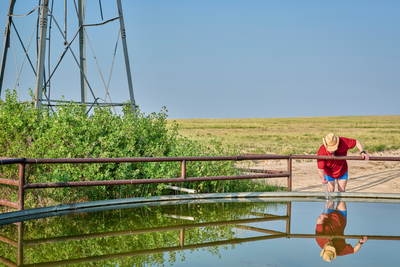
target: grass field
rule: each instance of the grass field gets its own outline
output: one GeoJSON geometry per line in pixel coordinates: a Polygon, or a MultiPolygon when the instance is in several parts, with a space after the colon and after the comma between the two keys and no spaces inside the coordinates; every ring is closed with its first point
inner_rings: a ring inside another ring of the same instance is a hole
{"type": "MultiPolygon", "coordinates": [[[[340,136],[356,139],[362,142],[366,151],[370,152],[399,149],[400,147],[400,116],[357,116],[323,117],[285,118],[238,119],[189,119],[169,120],[168,123],[175,121],[179,124],[180,134],[190,139],[202,142],[208,142],[214,139],[222,141],[235,147],[242,153],[296,154],[316,154],[322,142],[322,138],[327,134],[332,132],[340,136]]],[[[355,147],[353,151],[357,151],[355,147]]]]}

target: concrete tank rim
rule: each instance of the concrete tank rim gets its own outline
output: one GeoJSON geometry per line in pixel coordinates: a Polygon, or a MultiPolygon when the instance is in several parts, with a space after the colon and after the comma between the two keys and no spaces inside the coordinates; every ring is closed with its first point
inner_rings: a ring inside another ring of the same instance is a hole
{"type": "MultiPolygon", "coordinates": [[[[238,193],[208,193],[204,194],[155,196],[147,198],[143,197],[107,200],[68,204],[10,212],[0,214],[0,225],[30,219],[64,215],[69,214],[98,211],[102,210],[144,206],[170,205],[188,203],[204,203],[205,200],[207,203],[218,202],[225,199],[227,203],[235,199],[236,202],[246,200],[265,202],[295,202],[308,201],[321,202],[325,201],[325,192],[242,192],[238,193]],[[44,216],[47,214],[51,216],[44,216]]],[[[332,201],[360,202],[381,203],[400,203],[400,194],[376,193],[331,192],[332,201]]]]}

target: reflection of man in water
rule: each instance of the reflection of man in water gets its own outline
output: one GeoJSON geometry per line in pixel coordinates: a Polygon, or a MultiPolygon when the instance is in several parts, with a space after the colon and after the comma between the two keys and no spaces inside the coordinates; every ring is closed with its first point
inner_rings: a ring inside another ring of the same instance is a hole
{"type": "Polygon", "coordinates": [[[336,259],[336,256],[342,256],[358,252],[360,249],[363,243],[367,241],[367,237],[365,236],[359,240],[357,244],[354,248],[349,244],[346,243],[345,239],[341,238],[336,238],[333,236],[340,236],[344,235],[344,230],[346,226],[347,222],[347,208],[345,202],[338,202],[335,211],[334,208],[334,203],[330,202],[328,207],[326,213],[322,213],[320,217],[318,217],[315,235],[329,235],[333,237],[327,238],[317,238],[316,240],[318,244],[322,249],[320,256],[326,261],[331,262],[333,258],[336,259]]]}

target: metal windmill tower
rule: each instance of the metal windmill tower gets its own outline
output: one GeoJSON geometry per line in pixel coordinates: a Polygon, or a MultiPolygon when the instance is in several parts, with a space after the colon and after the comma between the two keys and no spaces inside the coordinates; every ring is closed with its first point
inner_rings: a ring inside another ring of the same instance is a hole
{"type": "MultiPolygon", "coordinates": [[[[122,5],[120,0],[116,0],[118,16],[104,21],[101,0],[98,3],[102,21],[92,24],[85,24],[86,6],[86,0],[64,0],[64,14],[62,21],[57,19],[54,11],[55,5],[61,4],[61,1],[47,0],[38,0],[40,4],[25,15],[18,15],[14,14],[14,8],[17,0],[10,0],[6,26],[5,29],[5,36],[0,68],[0,95],[2,90],[7,57],[7,53],[10,47],[10,39],[13,40],[11,36],[17,36],[24,52],[24,61],[27,59],[36,78],[35,103],[36,107],[41,108],[42,104],[48,107],[56,105],[60,102],[51,98],[51,80],[64,59],[66,54],[72,55],[80,75],[80,101],[72,99],[75,102],[82,103],[89,107],[98,106],[118,106],[129,105],[125,103],[112,103],[110,93],[108,92],[112,70],[107,84],[104,79],[95,55],[94,57],[100,72],[106,92],[106,97],[103,99],[96,95],[97,88],[92,88],[91,83],[89,81],[86,69],[86,45],[89,40],[87,35],[86,28],[96,26],[100,27],[114,21],[119,21],[119,31],[114,53],[113,66],[119,38],[121,35],[126,72],[127,81],[131,108],[135,111],[136,106],[134,98],[132,81],[126,37],[122,5]],[[28,52],[31,42],[27,46],[22,40],[14,21],[20,18],[32,15],[34,16],[37,11],[36,26],[36,62],[30,57],[28,52]],[[54,67],[50,67],[50,49],[52,37],[52,25],[56,28],[61,35],[64,41],[64,47],[57,63],[54,67]],[[67,37],[67,2],[74,5],[76,13],[75,19],[78,18],[78,28],[70,40],[67,37]],[[73,50],[71,46],[75,42],[79,42],[79,56],[73,50]],[[88,93],[93,99],[93,101],[88,101],[88,93]],[[64,31],[60,26],[63,19],[64,25],[64,31]]],[[[21,69],[18,73],[17,80],[18,81],[22,69],[23,63],[21,69]]]]}

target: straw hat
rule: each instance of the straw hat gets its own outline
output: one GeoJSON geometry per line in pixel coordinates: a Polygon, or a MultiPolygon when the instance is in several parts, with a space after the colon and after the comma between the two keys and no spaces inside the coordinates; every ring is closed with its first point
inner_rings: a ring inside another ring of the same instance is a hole
{"type": "Polygon", "coordinates": [[[331,134],[327,134],[325,138],[323,138],[323,142],[325,147],[326,147],[327,151],[331,152],[331,151],[333,152],[337,150],[339,145],[339,137],[334,135],[332,132],[331,134]]]}
{"type": "Polygon", "coordinates": [[[336,259],[336,255],[337,256],[335,247],[333,245],[332,241],[328,241],[330,242],[326,243],[323,249],[319,255],[324,258],[322,259],[328,262],[330,262],[333,260],[331,259],[336,259]]]}

